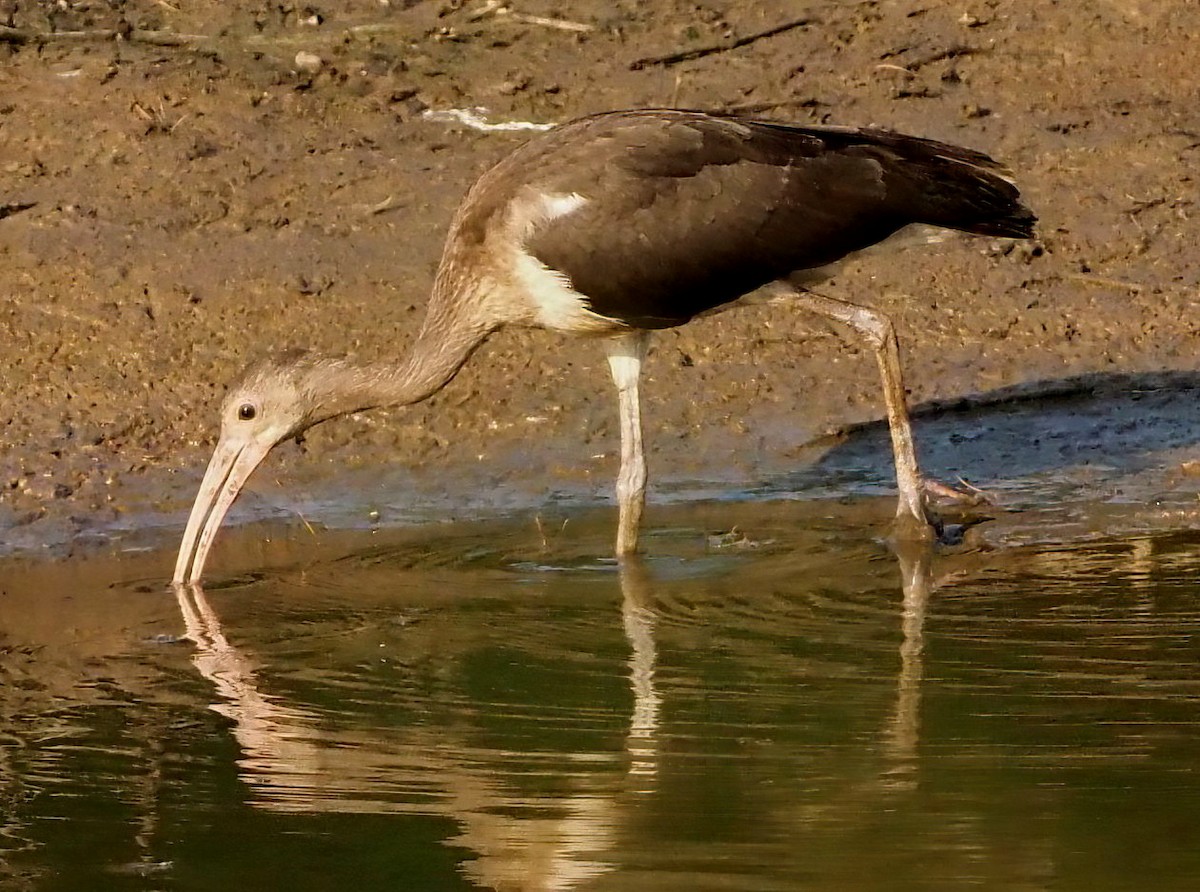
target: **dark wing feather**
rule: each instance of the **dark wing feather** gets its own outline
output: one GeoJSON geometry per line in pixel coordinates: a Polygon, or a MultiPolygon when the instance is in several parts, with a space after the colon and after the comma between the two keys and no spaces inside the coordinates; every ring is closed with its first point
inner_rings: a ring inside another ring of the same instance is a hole
{"type": "Polygon", "coordinates": [[[1019,206],[1016,189],[992,171],[997,165],[981,154],[939,143],[878,131],[793,127],[688,112],[650,111],[607,114],[577,121],[525,146],[500,165],[529,188],[544,194],[578,194],[589,200],[583,207],[530,233],[524,246],[538,261],[565,274],[595,312],[642,328],[673,326],[795,271],[820,267],[883,239],[910,222],[925,222],[983,232],[980,220],[1013,215],[1019,206]]]}

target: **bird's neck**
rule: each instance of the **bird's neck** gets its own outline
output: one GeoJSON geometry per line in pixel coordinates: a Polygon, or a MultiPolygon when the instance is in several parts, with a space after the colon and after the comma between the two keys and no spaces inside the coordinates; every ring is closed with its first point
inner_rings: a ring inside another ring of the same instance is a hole
{"type": "Polygon", "coordinates": [[[382,362],[368,363],[357,367],[354,386],[331,396],[326,403],[330,411],[326,417],[381,407],[410,405],[431,397],[450,382],[476,349],[496,327],[483,314],[474,311],[473,301],[465,300],[462,292],[455,294],[448,291],[445,282],[440,280],[431,297],[426,318],[406,359],[399,364],[382,362]]]}
{"type": "Polygon", "coordinates": [[[430,327],[428,318],[405,362],[383,389],[391,405],[406,405],[422,401],[437,393],[451,381],[479,345],[486,339],[493,329],[487,326],[458,324],[444,327],[430,327]]]}

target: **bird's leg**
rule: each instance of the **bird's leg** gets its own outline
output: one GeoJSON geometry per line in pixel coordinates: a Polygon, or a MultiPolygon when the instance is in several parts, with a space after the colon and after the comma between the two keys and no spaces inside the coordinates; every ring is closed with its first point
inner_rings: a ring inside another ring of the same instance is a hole
{"type": "Polygon", "coordinates": [[[824,317],[846,324],[867,337],[875,350],[882,380],[884,397],[890,432],[899,494],[896,534],[898,538],[926,540],[932,537],[931,523],[937,526],[937,521],[928,512],[924,492],[924,485],[917,460],[902,375],[898,343],[893,323],[885,314],[869,308],[804,291],[793,290],[801,306],[824,317]]]}
{"type": "Polygon", "coordinates": [[[621,464],[617,482],[617,494],[619,506],[619,519],[615,553],[620,556],[636,553],[639,528],[644,505],[647,474],[643,443],[639,392],[640,370],[647,351],[649,335],[643,331],[634,331],[606,341],[605,345],[610,369],[618,391],[621,441],[621,464]]]}

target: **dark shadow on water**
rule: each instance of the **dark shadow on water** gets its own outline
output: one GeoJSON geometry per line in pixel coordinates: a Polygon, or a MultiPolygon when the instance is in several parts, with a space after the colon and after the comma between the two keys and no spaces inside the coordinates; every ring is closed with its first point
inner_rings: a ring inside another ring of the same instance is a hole
{"type": "MultiPolygon", "coordinates": [[[[1171,451],[1190,449],[1200,444],[1200,372],[1164,372],[1140,374],[1096,374],[1038,381],[952,400],[930,402],[914,408],[914,430],[923,471],[932,477],[950,480],[959,477],[985,486],[1052,488],[1071,485],[1080,476],[1130,475],[1172,462],[1171,451]]],[[[763,485],[763,493],[787,491],[819,495],[889,491],[895,487],[886,422],[874,421],[846,428],[833,437],[811,444],[810,449],[823,452],[811,466],[763,485]]]]}

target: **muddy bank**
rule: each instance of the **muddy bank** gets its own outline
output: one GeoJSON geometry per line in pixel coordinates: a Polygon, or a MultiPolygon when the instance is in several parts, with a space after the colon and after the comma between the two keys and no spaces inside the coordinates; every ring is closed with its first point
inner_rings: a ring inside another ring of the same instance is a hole
{"type": "MultiPolygon", "coordinates": [[[[216,433],[215,410],[225,384],[263,351],[297,345],[374,357],[400,355],[418,324],[448,219],[471,180],[524,137],[520,132],[482,132],[423,112],[482,106],[491,121],[555,122],[602,109],[658,105],[747,110],[786,120],[882,125],[976,147],[1008,162],[1042,222],[1039,241],[1028,246],[955,236],[933,247],[878,251],[846,265],[829,292],[892,312],[901,334],[915,403],[1080,374],[1193,368],[1200,338],[1192,309],[1199,271],[1194,243],[1199,7],[1149,2],[981,4],[950,8],[917,2],[834,4],[798,9],[796,3],[706,4],[632,1],[608,5],[524,2],[502,15],[482,3],[409,2],[378,6],[124,3],[118,12],[86,2],[60,5],[52,15],[8,3],[0,72],[0,533],[9,543],[103,542],[111,530],[179,526],[216,433]]],[[[288,509],[347,469],[445,494],[451,505],[496,498],[524,505],[560,490],[600,498],[609,490],[617,459],[614,399],[598,348],[537,331],[498,334],[445,392],[421,406],[323,425],[299,448],[284,448],[253,485],[267,504],[288,509]]],[[[823,324],[780,307],[756,307],[702,320],[657,338],[648,369],[648,433],[653,476],[678,480],[750,480],[804,458],[803,444],[826,431],[882,413],[871,354],[823,324]]]]}

